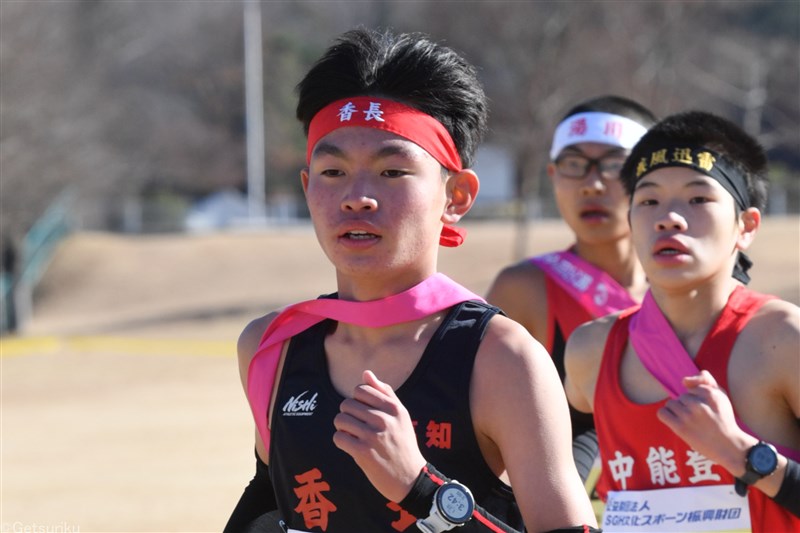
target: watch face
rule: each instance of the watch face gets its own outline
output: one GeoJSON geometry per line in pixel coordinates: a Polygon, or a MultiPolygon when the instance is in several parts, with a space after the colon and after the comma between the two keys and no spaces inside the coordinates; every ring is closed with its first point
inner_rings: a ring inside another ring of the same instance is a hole
{"type": "Polygon", "coordinates": [[[771,447],[765,444],[760,444],[753,447],[748,457],[750,464],[755,471],[762,475],[768,475],[772,473],[777,466],[777,454],[771,447]]]}
{"type": "Polygon", "coordinates": [[[442,486],[438,494],[438,505],[440,512],[444,515],[445,519],[453,523],[462,523],[467,521],[471,516],[474,509],[474,501],[472,495],[461,485],[447,484],[442,486]]]}

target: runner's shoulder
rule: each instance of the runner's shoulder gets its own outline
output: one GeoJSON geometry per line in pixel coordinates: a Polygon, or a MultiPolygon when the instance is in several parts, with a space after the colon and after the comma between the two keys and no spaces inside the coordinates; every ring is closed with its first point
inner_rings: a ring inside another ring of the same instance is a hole
{"type": "Polygon", "coordinates": [[[567,341],[567,353],[572,354],[579,354],[590,355],[598,352],[601,354],[612,326],[616,321],[619,315],[619,311],[590,321],[580,325],[572,332],[567,341]]]}
{"type": "Polygon", "coordinates": [[[514,311],[517,315],[536,302],[545,298],[545,274],[538,266],[526,259],[522,261],[506,266],[497,274],[487,294],[487,301],[502,308],[507,306],[513,308],[506,311],[514,311]]]}
{"type": "Polygon", "coordinates": [[[261,341],[263,335],[267,328],[279,313],[277,312],[272,312],[253,320],[245,326],[238,339],[237,346],[237,352],[241,363],[245,361],[249,364],[249,362],[255,354],[261,341]]]}

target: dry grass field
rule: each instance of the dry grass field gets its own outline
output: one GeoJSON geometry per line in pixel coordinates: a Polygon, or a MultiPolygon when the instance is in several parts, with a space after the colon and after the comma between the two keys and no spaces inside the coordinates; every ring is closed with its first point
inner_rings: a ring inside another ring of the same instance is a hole
{"type": "MultiPolygon", "coordinates": [[[[253,471],[252,424],[239,381],[234,354],[237,334],[249,320],[272,309],[334,289],[334,276],[309,227],[290,227],[269,231],[186,236],[177,235],[137,237],[100,234],[75,234],[60,247],[37,293],[32,321],[22,335],[0,340],[1,412],[0,531],[220,531],[253,471]]],[[[755,261],[752,287],[800,304],[800,218],[768,218],[750,255],[755,261]]],[[[470,233],[464,247],[441,251],[440,270],[478,293],[484,293],[498,269],[513,260],[514,227],[505,222],[467,223],[470,233]]],[[[570,235],[560,222],[546,221],[533,223],[526,234],[527,252],[533,254],[564,247],[570,235]]]]}

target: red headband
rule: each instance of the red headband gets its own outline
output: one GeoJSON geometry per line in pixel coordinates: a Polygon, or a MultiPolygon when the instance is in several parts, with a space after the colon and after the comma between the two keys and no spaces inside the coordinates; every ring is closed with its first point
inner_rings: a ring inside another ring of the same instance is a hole
{"type": "Polygon", "coordinates": [[[433,117],[421,111],[392,100],[374,97],[360,96],[335,101],[320,110],[310,122],[307,147],[307,163],[310,163],[311,155],[315,146],[322,137],[339,128],[350,126],[370,127],[390,132],[410,140],[425,150],[447,169],[454,171],[462,170],[461,160],[452,138],[446,128],[433,117]]]}
{"type": "MultiPolygon", "coordinates": [[[[332,102],[319,111],[310,122],[307,145],[307,164],[310,164],[311,156],[316,145],[324,136],[339,128],[351,126],[366,127],[384,130],[410,140],[422,148],[448,170],[457,171],[462,170],[462,162],[451,136],[447,130],[438,120],[423,112],[395,101],[377,97],[359,96],[332,102]]],[[[444,225],[440,239],[440,245],[454,247],[462,244],[466,233],[464,229],[444,225]]]]}

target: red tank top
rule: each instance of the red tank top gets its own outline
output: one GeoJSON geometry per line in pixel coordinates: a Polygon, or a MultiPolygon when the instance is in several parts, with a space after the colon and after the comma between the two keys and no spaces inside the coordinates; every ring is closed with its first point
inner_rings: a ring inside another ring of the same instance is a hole
{"type": "Polygon", "coordinates": [[[554,357],[563,359],[563,346],[558,350],[559,354],[554,353],[557,327],[563,336],[563,341],[566,341],[574,330],[580,325],[595,318],[589,311],[582,306],[579,302],[548,275],[545,279],[548,304],[547,325],[547,341],[545,347],[554,357]]]}
{"type": "MultiPolygon", "coordinates": [[[[678,487],[733,484],[734,478],[719,465],[702,463],[690,447],[657,418],[656,412],[666,403],[666,399],[651,404],[637,404],[628,399],[621,387],[619,376],[621,360],[628,342],[628,321],[638,308],[632,308],[621,313],[609,332],[597,380],[594,401],[594,414],[600,448],[602,471],[597,486],[598,495],[605,501],[609,491],[658,489],[678,487]],[[633,468],[625,475],[620,475],[619,458],[632,459],[633,468]]],[[[731,295],[726,306],[706,337],[695,359],[698,368],[709,370],[722,387],[727,390],[727,368],[732,348],[738,336],[753,315],[769,297],[739,286],[731,295]]],[[[758,489],[748,491],[752,532],[800,531],[800,519],[779,506],[758,489]]]]}

